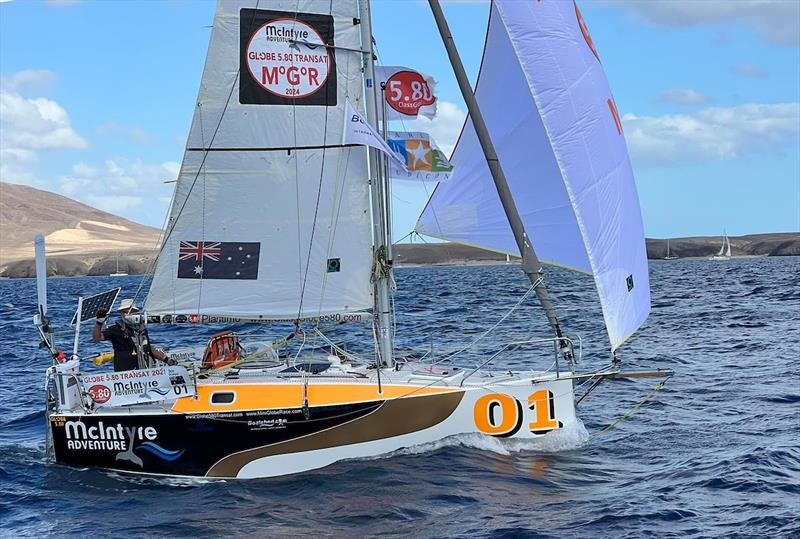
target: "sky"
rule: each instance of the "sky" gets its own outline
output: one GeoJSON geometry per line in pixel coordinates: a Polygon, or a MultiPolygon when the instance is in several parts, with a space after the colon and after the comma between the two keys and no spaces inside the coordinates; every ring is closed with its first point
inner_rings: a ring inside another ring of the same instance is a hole
{"type": "MultiPolygon", "coordinates": [[[[578,3],[602,60],[622,120],[637,183],[646,232],[649,237],[708,235],[800,231],[800,0],[582,0],[578,3]]],[[[0,180],[46,189],[145,224],[160,227],[165,219],[174,181],[179,170],[211,30],[215,3],[205,0],[126,1],[74,0],[0,0],[0,180]]],[[[439,114],[432,122],[421,118],[406,127],[430,131],[441,148],[451,150],[465,116],[465,108],[426,1],[418,0],[372,0],[373,24],[380,64],[412,67],[436,78],[439,114]]],[[[479,66],[488,10],[486,1],[454,0],[442,2],[462,58],[473,82],[479,66]]],[[[411,232],[431,187],[396,181],[393,192],[394,238],[411,232]]]]}

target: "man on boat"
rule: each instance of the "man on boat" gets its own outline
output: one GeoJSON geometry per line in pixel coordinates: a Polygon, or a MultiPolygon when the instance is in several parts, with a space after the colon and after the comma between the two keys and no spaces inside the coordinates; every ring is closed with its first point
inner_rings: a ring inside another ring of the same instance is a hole
{"type": "Polygon", "coordinates": [[[136,315],[138,308],[132,299],[123,299],[118,310],[121,316],[116,323],[104,329],[102,328],[108,317],[108,312],[104,309],[98,309],[92,335],[94,342],[111,341],[114,352],[114,371],[125,371],[149,367],[152,358],[170,364],[174,364],[162,350],[151,347],[148,334],[145,326],[136,315]]]}

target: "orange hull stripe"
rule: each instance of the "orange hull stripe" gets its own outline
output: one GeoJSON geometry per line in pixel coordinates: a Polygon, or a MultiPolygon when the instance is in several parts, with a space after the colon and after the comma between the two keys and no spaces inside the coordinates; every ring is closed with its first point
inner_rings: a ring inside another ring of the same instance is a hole
{"type": "MultiPolygon", "coordinates": [[[[303,406],[303,387],[298,384],[215,384],[197,386],[197,398],[185,397],[177,400],[172,409],[176,412],[187,413],[205,413],[268,409],[296,408],[303,406]],[[231,404],[211,404],[212,393],[234,392],[235,398],[231,404]]],[[[382,385],[382,393],[378,393],[377,385],[369,384],[308,384],[308,406],[318,406],[344,404],[448,393],[462,390],[453,388],[395,385],[382,385]]]]}

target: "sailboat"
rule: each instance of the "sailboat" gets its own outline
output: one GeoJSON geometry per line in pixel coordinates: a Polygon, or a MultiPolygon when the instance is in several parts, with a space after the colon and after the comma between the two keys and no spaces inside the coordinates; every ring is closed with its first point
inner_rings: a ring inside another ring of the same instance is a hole
{"type": "Polygon", "coordinates": [[[119,267],[119,254],[117,254],[116,257],[116,271],[108,276],[115,277],[127,276],[128,274],[129,273],[121,272],[120,273],[119,267]]]}
{"type": "MultiPolygon", "coordinates": [[[[478,86],[473,93],[438,1],[429,2],[470,114],[454,153],[455,177],[436,189],[416,227],[423,233],[522,257],[522,271],[543,308],[552,333],[541,338],[518,340],[463,365],[456,362],[503,320],[436,362],[395,347],[389,186],[384,155],[374,147],[342,143],[343,124],[362,121],[379,132],[370,8],[368,0],[327,0],[289,1],[232,0],[219,2],[194,115],[168,221],[143,311],[131,323],[224,326],[241,323],[293,323],[294,333],[250,354],[232,330],[214,334],[198,356],[169,352],[178,365],[161,365],[140,353],[138,370],[112,373],[83,372],[78,342],[81,324],[115,303],[117,289],[80,300],[73,322],[75,339],[71,355],[57,348],[48,314],[45,275],[37,270],[39,302],[35,323],[54,360],[47,372],[47,451],[57,463],[172,476],[243,478],[279,476],[319,468],[343,459],[374,456],[467,433],[496,438],[540,439],[577,426],[577,386],[594,388],[605,379],[669,376],[669,371],[624,372],[618,350],[646,320],[650,307],[648,272],[641,216],[621,125],[597,54],[577,7],[568,2],[492,2],[478,86]],[[545,284],[544,262],[593,274],[609,336],[611,363],[602,369],[578,373],[582,341],[565,333],[545,284]],[[366,347],[344,347],[327,336],[327,327],[343,323],[364,328],[366,347]],[[499,369],[494,364],[512,350],[526,350],[530,369],[499,369]]],[[[44,242],[37,240],[37,269],[44,266],[44,242]]]]}
{"type": "Polygon", "coordinates": [[[723,241],[721,247],[719,251],[716,255],[709,257],[709,260],[731,260],[731,247],[729,238],[724,230],[723,235],[723,241]]]}
{"type": "Polygon", "coordinates": [[[662,259],[667,260],[673,260],[679,258],[678,256],[670,253],[670,242],[669,237],[666,241],[666,254],[664,258],[662,259]]]}

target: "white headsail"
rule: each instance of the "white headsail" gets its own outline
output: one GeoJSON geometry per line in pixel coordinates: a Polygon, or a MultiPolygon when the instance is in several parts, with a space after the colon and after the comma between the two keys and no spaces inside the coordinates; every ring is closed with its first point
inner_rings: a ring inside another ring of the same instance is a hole
{"type": "MultiPolygon", "coordinates": [[[[475,93],[526,229],[541,260],[594,275],[612,347],[616,349],[645,321],[650,309],[648,270],[641,213],[620,119],[599,59],[577,6],[571,2],[523,2],[496,0],[492,3],[487,39],[475,93]]],[[[455,168],[451,182],[438,186],[418,221],[416,232],[506,253],[519,254],[472,124],[467,120],[451,160],[455,168]]]]}
{"type": "Polygon", "coordinates": [[[356,312],[372,307],[370,216],[366,148],[341,146],[341,133],[347,101],[364,110],[360,31],[355,19],[359,16],[357,0],[275,0],[270,2],[223,0],[218,4],[201,85],[163,245],[145,307],[149,314],[196,314],[198,322],[218,316],[248,319],[293,319],[356,312]]]}

